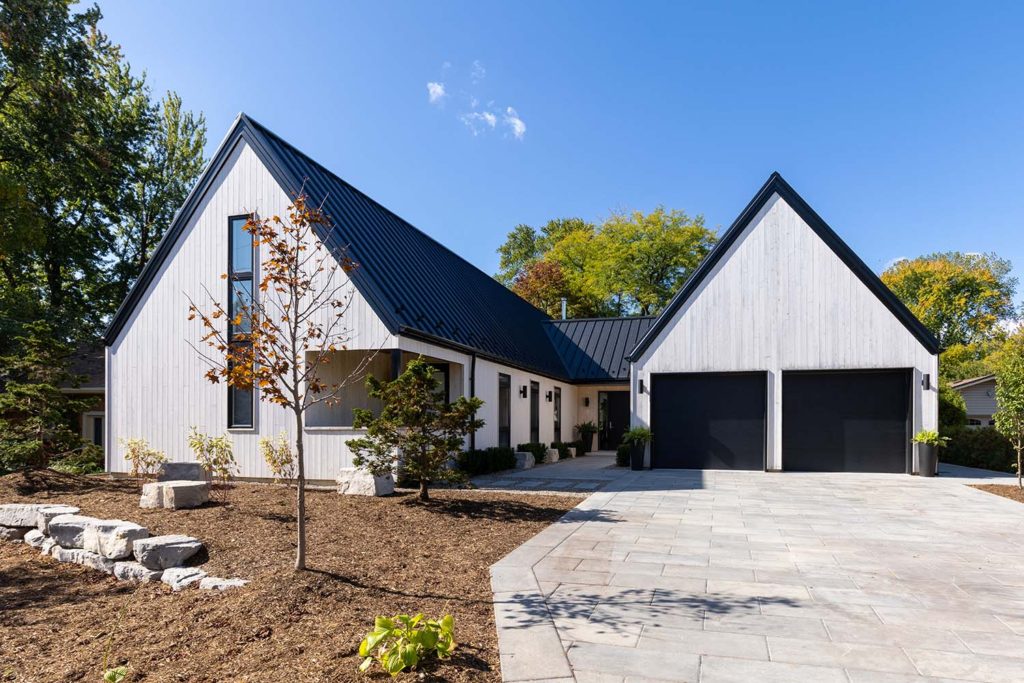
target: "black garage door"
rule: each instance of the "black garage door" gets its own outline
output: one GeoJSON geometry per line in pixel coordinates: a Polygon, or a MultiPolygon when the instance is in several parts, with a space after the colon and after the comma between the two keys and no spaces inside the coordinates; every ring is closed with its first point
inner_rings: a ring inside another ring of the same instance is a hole
{"type": "Polygon", "coordinates": [[[878,371],[784,372],[782,384],[782,462],[784,470],[803,471],[906,472],[909,447],[910,388],[911,370],[878,371]]]}
{"type": "Polygon", "coordinates": [[[765,459],[766,373],[714,373],[652,374],[651,399],[651,463],[654,468],[722,469],[763,470],[765,459]]]}

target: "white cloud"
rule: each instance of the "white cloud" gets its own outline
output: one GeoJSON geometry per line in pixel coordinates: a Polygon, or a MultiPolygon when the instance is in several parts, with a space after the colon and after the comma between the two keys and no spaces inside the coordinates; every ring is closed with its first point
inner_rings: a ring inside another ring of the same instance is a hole
{"type": "Polygon", "coordinates": [[[497,118],[494,113],[486,112],[472,112],[464,114],[460,117],[463,122],[470,130],[474,136],[478,135],[488,129],[495,129],[497,122],[497,118]]]}
{"type": "Polygon", "coordinates": [[[439,104],[447,95],[444,84],[439,82],[428,82],[426,86],[428,93],[429,102],[432,104],[439,104]]]}
{"type": "Polygon", "coordinates": [[[526,124],[518,115],[517,111],[512,107],[507,107],[504,117],[504,123],[510,128],[512,133],[516,139],[521,140],[524,138],[526,130],[526,124]]]}
{"type": "Polygon", "coordinates": [[[910,259],[905,256],[898,256],[891,259],[885,263],[882,270],[885,271],[897,264],[903,261],[907,261],[910,259]]]}
{"type": "Polygon", "coordinates": [[[486,75],[486,70],[483,64],[478,60],[473,60],[470,76],[473,83],[478,83],[484,79],[486,75]]]}

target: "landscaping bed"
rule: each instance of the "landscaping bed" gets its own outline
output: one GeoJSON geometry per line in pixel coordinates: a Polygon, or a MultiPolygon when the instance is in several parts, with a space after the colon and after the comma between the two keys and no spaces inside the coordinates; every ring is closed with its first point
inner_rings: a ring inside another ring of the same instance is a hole
{"type": "Polygon", "coordinates": [[[191,510],[139,509],[139,487],[132,482],[49,473],[0,477],[0,502],[57,502],[80,506],[83,514],[136,521],[155,534],[180,533],[201,538],[208,550],[194,560],[212,574],[250,579],[247,587],[226,592],[187,590],[174,594],[164,584],[132,584],[84,567],[58,562],[21,543],[0,543],[0,681],[98,681],[109,649],[109,667],[129,663],[133,681],[326,681],[387,680],[386,674],[359,674],[357,646],[377,615],[423,612],[432,617],[450,613],[455,617],[457,648],[454,659],[426,669],[426,680],[473,681],[501,679],[488,572],[489,566],[573,507],[580,498],[456,490],[432,490],[432,503],[418,503],[413,492],[382,498],[342,496],[326,491],[308,492],[308,572],[294,573],[294,491],[277,486],[242,484],[217,492],[209,505],[191,510]]]}
{"type": "Polygon", "coordinates": [[[986,484],[982,485],[974,485],[971,487],[1020,502],[1024,504],[1024,492],[1016,485],[1005,485],[986,484]]]}

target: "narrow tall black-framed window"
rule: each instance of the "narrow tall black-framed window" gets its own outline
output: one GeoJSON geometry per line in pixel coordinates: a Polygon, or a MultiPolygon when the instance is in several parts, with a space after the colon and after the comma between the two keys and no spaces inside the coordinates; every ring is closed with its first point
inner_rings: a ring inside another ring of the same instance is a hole
{"type": "Polygon", "coordinates": [[[511,379],[510,375],[498,373],[498,446],[507,448],[511,448],[511,379]]]}
{"type": "MultiPolygon", "coordinates": [[[[254,289],[255,253],[252,237],[244,228],[248,220],[249,216],[233,216],[228,219],[229,227],[228,300],[228,338],[230,344],[247,344],[245,337],[251,330],[251,321],[248,315],[243,315],[239,325],[231,323],[240,312],[244,313],[251,308],[254,289]]],[[[228,386],[228,428],[250,428],[254,426],[254,393],[252,389],[228,386]]]]}
{"type": "Polygon", "coordinates": [[[562,442],[561,427],[562,418],[561,411],[562,404],[561,397],[561,390],[558,386],[554,387],[553,404],[554,442],[562,442]]]}
{"type": "Polygon", "coordinates": [[[446,404],[451,403],[450,392],[450,368],[448,363],[430,363],[434,370],[434,377],[438,383],[437,392],[446,404]]]}
{"type": "Polygon", "coordinates": [[[529,398],[530,404],[530,443],[540,443],[540,422],[539,418],[540,398],[539,382],[531,381],[529,398]]]}

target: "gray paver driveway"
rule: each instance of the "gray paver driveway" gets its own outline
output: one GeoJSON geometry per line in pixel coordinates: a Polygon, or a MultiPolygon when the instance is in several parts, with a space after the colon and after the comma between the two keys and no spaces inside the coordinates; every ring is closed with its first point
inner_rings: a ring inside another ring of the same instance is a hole
{"type": "Polygon", "coordinates": [[[803,681],[889,682],[933,680],[1024,681],[1024,505],[964,486],[963,480],[889,475],[655,471],[627,473],[491,568],[504,679],[508,681],[803,681]]]}

